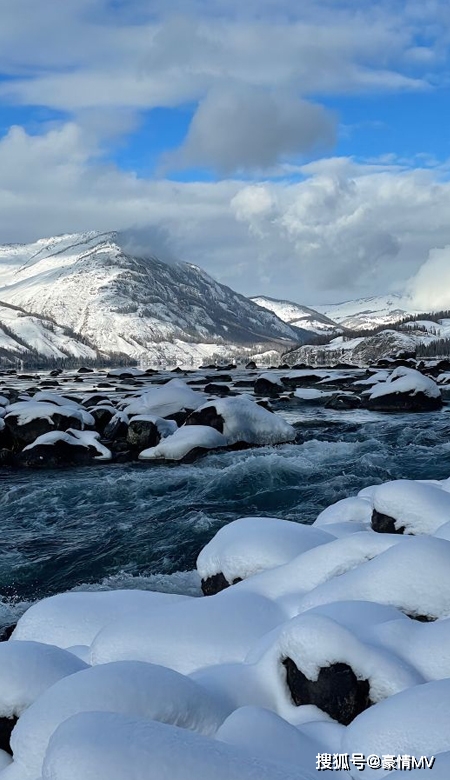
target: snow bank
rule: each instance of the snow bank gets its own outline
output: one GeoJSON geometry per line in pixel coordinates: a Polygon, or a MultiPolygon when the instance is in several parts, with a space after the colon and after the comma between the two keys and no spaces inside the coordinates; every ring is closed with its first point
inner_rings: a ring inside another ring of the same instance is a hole
{"type": "Polygon", "coordinates": [[[197,559],[197,568],[202,580],[222,572],[230,584],[237,578],[244,579],[258,572],[281,565],[309,549],[331,541],[333,537],[321,530],[297,523],[268,517],[246,517],[237,520],[221,528],[211,541],[204,547],[197,559]]]}
{"type": "Polygon", "coordinates": [[[208,450],[227,446],[227,439],[215,429],[208,426],[184,426],[178,429],[173,433],[165,438],[157,445],[142,451],[139,456],[139,460],[157,460],[161,459],[172,460],[180,460],[187,455],[193,450],[199,448],[208,450]]]}

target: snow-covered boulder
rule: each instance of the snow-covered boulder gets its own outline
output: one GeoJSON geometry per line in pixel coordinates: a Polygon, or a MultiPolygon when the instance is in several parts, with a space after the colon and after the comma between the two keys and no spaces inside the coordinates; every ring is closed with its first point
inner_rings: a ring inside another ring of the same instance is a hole
{"type": "Polygon", "coordinates": [[[227,439],[218,431],[214,428],[207,426],[199,425],[197,426],[184,426],[178,429],[168,437],[163,439],[156,446],[143,450],[139,456],[139,460],[165,460],[180,461],[187,458],[191,459],[208,451],[227,446],[227,439]]]}
{"type": "Polygon", "coordinates": [[[224,435],[229,445],[241,444],[260,445],[275,445],[295,440],[296,433],[295,429],[281,417],[262,407],[247,396],[220,399],[203,405],[188,417],[185,425],[206,425],[214,428],[224,435]]]}
{"type": "Polygon", "coordinates": [[[281,392],[283,392],[284,388],[283,384],[279,376],[270,372],[266,372],[257,377],[254,386],[254,392],[258,395],[267,395],[275,397],[278,397],[281,392]]]}
{"type": "Polygon", "coordinates": [[[182,411],[192,411],[196,409],[204,403],[206,396],[199,392],[193,391],[183,380],[177,379],[172,379],[166,384],[146,390],[139,395],[126,406],[124,410],[128,416],[147,415],[152,415],[165,418],[173,416],[182,411]]]}
{"type": "Polygon", "coordinates": [[[437,486],[409,480],[400,480],[386,483],[375,488],[373,495],[373,511],[371,524],[374,531],[389,533],[422,534],[432,534],[441,526],[450,520],[450,493],[437,486]]]}
{"type": "Polygon", "coordinates": [[[94,419],[89,412],[72,404],[59,404],[47,402],[22,401],[8,406],[5,418],[5,423],[13,438],[16,449],[21,449],[26,445],[30,444],[43,434],[56,431],[65,431],[70,428],[80,430],[86,427],[94,427],[94,419]]]}
{"type": "Polygon", "coordinates": [[[111,453],[99,440],[100,433],[92,431],[69,430],[64,432],[58,431],[42,434],[33,443],[26,446],[19,455],[19,462],[23,465],[30,467],[44,467],[53,468],[61,466],[73,466],[89,464],[93,461],[109,461],[112,457],[111,453]]]}
{"type": "Polygon", "coordinates": [[[442,408],[441,391],[437,384],[430,378],[411,368],[400,366],[394,370],[386,382],[381,382],[375,385],[368,396],[366,403],[368,408],[376,411],[411,412],[433,411],[442,408]]]}
{"type": "Polygon", "coordinates": [[[307,550],[330,541],[334,538],[330,534],[303,524],[267,517],[245,517],[228,524],[221,528],[213,538],[202,550],[197,559],[197,570],[202,580],[202,589],[205,595],[212,595],[232,584],[247,578],[258,572],[281,565],[307,550]]]}

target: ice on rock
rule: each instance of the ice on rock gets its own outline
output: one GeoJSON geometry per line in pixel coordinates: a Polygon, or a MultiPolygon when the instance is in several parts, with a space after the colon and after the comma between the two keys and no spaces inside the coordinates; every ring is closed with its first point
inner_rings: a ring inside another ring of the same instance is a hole
{"type": "MultiPolygon", "coordinates": [[[[399,537],[402,542],[338,577],[317,587],[302,598],[300,609],[306,610],[319,605],[338,601],[357,600],[367,600],[393,606],[413,617],[437,618],[450,616],[450,541],[430,537],[399,537]]],[[[354,535],[341,541],[350,545],[358,535],[354,535]]],[[[379,534],[392,539],[392,535],[379,534]]]]}
{"type": "MultiPolygon", "coordinates": [[[[450,751],[450,678],[412,687],[379,703],[357,717],[348,727],[343,737],[342,752],[355,752],[357,745],[357,751],[366,754],[384,755],[384,754],[420,756],[433,756],[450,751]]],[[[392,774],[384,769],[373,771],[366,769],[365,774],[381,777],[392,774]]],[[[352,769],[352,777],[361,777],[357,769],[352,769]]],[[[434,777],[433,770],[427,770],[430,778],[434,777]]],[[[414,776],[412,772],[407,776],[414,776]]]]}
{"type": "Polygon", "coordinates": [[[410,480],[398,480],[380,485],[373,491],[373,507],[376,512],[394,520],[395,527],[399,532],[403,527],[405,534],[432,534],[441,526],[450,520],[450,493],[437,486],[410,480]]]}
{"type": "Polygon", "coordinates": [[[209,666],[243,660],[250,649],[258,639],[286,619],[286,613],[275,603],[261,596],[245,593],[239,594],[230,589],[209,598],[194,599],[160,609],[149,610],[130,617],[124,617],[108,624],[96,636],[91,648],[91,662],[95,665],[117,660],[135,659],[168,666],[184,674],[209,666]]]}
{"type": "Polygon", "coordinates": [[[256,757],[251,757],[237,748],[173,726],[141,719],[129,718],[111,713],[92,713],[79,714],[65,721],[54,734],[49,746],[43,767],[42,780],[132,780],[208,780],[313,780],[317,777],[309,768],[301,766],[294,769],[256,757]]]}
{"type": "Polygon", "coordinates": [[[320,529],[290,521],[267,517],[243,517],[222,527],[208,544],[201,551],[197,560],[197,569],[203,581],[221,572],[229,584],[238,579],[244,579],[258,572],[281,565],[309,549],[332,541],[334,537],[320,529]]]}
{"type": "Polygon", "coordinates": [[[157,607],[166,608],[173,603],[190,601],[190,597],[150,591],[128,590],[110,591],[74,592],[61,594],[44,599],[31,606],[21,617],[12,635],[11,640],[29,640],[57,646],[65,649],[74,646],[90,646],[98,632],[107,624],[134,613],[143,614],[157,607]]]}
{"type": "Polygon", "coordinates": [[[10,718],[19,716],[48,688],[61,679],[87,668],[87,664],[65,650],[45,644],[34,642],[22,641],[24,642],[0,642],[0,717],[10,718]]]}
{"type": "Polygon", "coordinates": [[[133,400],[123,411],[129,416],[149,414],[164,418],[172,415],[183,410],[195,410],[205,402],[205,394],[194,391],[183,381],[178,379],[173,379],[164,385],[157,387],[153,387],[143,392],[133,400]]]}
{"type": "Polygon", "coordinates": [[[25,711],[15,727],[10,740],[16,766],[23,768],[24,775],[33,778],[39,776],[50,738],[60,724],[72,715],[89,712],[115,712],[175,725],[207,735],[213,735],[229,713],[220,702],[194,681],[167,668],[137,661],[107,664],[87,669],[57,682],[49,688],[25,711]]]}
{"type": "Polygon", "coordinates": [[[227,446],[227,440],[223,435],[213,428],[199,425],[200,426],[184,426],[178,429],[173,433],[165,438],[156,446],[143,450],[139,455],[139,460],[173,460],[177,461],[182,459],[196,448],[208,450],[227,446]]]}
{"type": "Polygon", "coordinates": [[[243,395],[236,397],[217,399],[199,407],[190,420],[198,420],[201,425],[201,418],[215,411],[224,424],[222,432],[230,446],[231,445],[241,442],[256,445],[275,445],[295,440],[296,430],[280,416],[269,411],[258,404],[248,396],[243,395]]]}

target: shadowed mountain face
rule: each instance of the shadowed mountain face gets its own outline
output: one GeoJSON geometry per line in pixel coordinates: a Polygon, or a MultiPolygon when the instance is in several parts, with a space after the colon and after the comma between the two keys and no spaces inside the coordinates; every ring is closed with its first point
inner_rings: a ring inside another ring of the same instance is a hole
{"type": "Polygon", "coordinates": [[[276,346],[281,351],[293,344],[305,341],[306,332],[282,321],[273,313],[216,281],[196,266],[184,263],[168,264],[151,255],[145,258],[131,256],[121,248],[119,234],[84,233],[44,239],[29,245],[11,245],[0,248],[0,301],[16,306],[38,318],[47,318],[78,335],[103,354],[119,353],[135,358],[150,354],[171,358],[176,351],[200,358],[215,352],[214,347],[226,345],[247,347],[276,346]]]}

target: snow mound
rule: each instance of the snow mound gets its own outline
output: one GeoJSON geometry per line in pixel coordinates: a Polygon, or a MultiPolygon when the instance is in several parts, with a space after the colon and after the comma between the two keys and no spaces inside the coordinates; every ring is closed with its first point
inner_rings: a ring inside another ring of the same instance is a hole
{"type": "Polygon", "coordinates": [[[42,600],[32,606],[21,616],[10,640],[29,640],[57,646],[65,649],[75,646],[90,646],[96,635],[106,624],[116,621],[121,617],[135,613],[146,612],[155,607],[165,607],[176,602],[189,600],[190,597],[150,591],[128,590],[109,591],[75,592],[56,595],[42,600]]]}
{"type": "Polygon", "coordinates": [[[0,642],[0,717],[10,718],[19,716],[48,688],[61,679],[87,668],[86,664],[67,651],[49,645],[24,641],[22,642],[0,642]]]}
{"type": "Polygon", "coordinates": [[[222,573],[230,584],[236,579],[244,579],[258,572],[281,565],[311,548],[332,541],[333,537],[325,532],[302,524],[268,517],[245,517],[237,520],[221,528],[211,541],[204,547],[197,559],[197,569],[202,579],[222,573]]]}
{"type": "Polygon", "coordinates": [[[249,757],[238,748],[165,724],[108,713],[86,713],[70,718],[61,725],[51,740],[44,764],[42,780],[132,780],[177,780],[272,780],[312,780],[316,775],[305,767],[290,768],[256,757],[249,757]]]}
{"type": "Polygon", "coordinates": [[[180,460],[185,457],[193,450],[198,448],[207,450],[227,446],[227,440],[223,435],[213,428],[199,425],[200,426],[184,426],[178,429],[173,433],[165,438],[157,445],[142,451],[139,456],[139,460],[157,460],[161,459],[172,460],[180,460]]]}
{"type": "Polygon", "coordinates": [[[373,506],[376,511],[393,519],[397,530],[404,528],[407,534],[431,534],[450,519],[450,494],[439,487],[408,480],[399,480],[380,485],[373,491],[373,506]]]}
{"type": "Polygon", "coordinates": [[[73,715],[85,712],[115,712],[172,724],[212,736],[228,714],[210,694],[194,681],[170,669],[139,662],[121,662],[88,669],[62,679],[44,692],[37,701],[25,711],[15,727],[10,740],[15,763],[23,768],[25,774],[35,778],[40,774],[49,739],[60,724],[73,715]]]}

